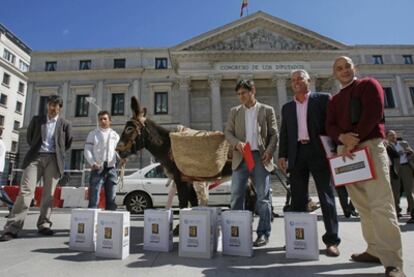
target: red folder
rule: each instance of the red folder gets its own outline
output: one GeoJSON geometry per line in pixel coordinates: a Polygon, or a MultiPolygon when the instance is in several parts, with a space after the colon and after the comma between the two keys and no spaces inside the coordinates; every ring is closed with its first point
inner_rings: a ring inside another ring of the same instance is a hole
{"type": "Polygon", "coordinates": [[[249,143],[246,143],[244,149],[243,156],[246,163],[247,167],[250,173],[252,171],[255,166],[255,162],[253,156],[250,145],[249,143]]]}

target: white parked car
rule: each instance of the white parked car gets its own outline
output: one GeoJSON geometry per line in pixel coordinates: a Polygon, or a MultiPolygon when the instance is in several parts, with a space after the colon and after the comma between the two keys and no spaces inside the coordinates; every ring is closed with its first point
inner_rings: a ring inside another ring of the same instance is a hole
{"type": "MultiPolygon", "coordinates": [[[[125,205],[127,210],[134,214],[141,213],[146,209],[156,207],[165,207],[168,198],[169,186],[168,187],[169,180],[165,174],[162,166],[158,162],[147,166],[131,174],[124,177],[124,183],[122,188],[118,188],[116,199],[116,205],[125,205]]],[[[231,181],[226,181],[222,183],[218,182],[210,184],[209,197],[209,205],[214,206],[230,206],[231,181]]],[[[173,206],[178,208],[178,196],[174,197],[173,206]]]]}

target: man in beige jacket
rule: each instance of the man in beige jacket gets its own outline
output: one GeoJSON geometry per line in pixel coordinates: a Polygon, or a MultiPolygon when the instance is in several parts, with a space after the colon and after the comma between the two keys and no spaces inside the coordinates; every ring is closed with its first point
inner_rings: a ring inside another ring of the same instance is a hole
{"type": "Polygon", "coordinates": [[[248,178],[251,177],[255,186],[257,196],[256,209],[260,217],[257,232],[257,238],[253,245],[257,247],[267,245],[271,229],[270,172],[274,170],[273,155],[277,144],[278,134],[274,109],[270,106],[258,102],[255,97],[256,93],[256,89],[252,80],[242,80],[237,83],[235,90],[239,98],[241,105],[232,108],[229,114],[225,134],[227,140],[229,141],[233,148],[232,168],[231,205],[232,210],[244,210],[244,199],[248,178]],[[247,143],[250,145],[255,165],[250,172],[243,158],[243,154],[247,143]]]}

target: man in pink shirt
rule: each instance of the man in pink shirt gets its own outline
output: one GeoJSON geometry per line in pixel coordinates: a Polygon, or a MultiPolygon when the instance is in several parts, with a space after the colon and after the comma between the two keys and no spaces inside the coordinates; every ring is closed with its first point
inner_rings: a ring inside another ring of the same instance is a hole
{"type": "Polygon", "coordinates": [[[311,172],[315,181],[323,215],[323,218],[326,231],[322,238],[326,246],[326,255],[334,257],[341,255],[338,249],[340,241],[338,234],[338,222],[335,203],[334,189],[330,182],[331,177],[326,156],[319,137],[326,134],[325,128],[326,110],[328,102],[330,98],[329,94],[312,92],[310,90],[310,78],[308,73],[304,70],[297,70],[292,72],[291,77],[291,82],[292,88],[295,94],[293,100],[285,104],[282,109],[282,121],[280,133],[279,154],[279,166],[281,170],[290,172],[290,178],[292,197],[291,211],[300,212],[307,212],[309,176],[311,172]]]}

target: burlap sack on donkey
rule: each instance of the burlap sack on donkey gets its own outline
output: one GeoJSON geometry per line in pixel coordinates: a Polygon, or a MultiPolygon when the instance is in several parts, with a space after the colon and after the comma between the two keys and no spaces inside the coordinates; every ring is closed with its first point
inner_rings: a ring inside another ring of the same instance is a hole
{"type": "Polygon", "coordinates": [[[185,175],[195,177],[213,177],[219,174],[225,165],[230,145],[226,140],[223,133],[218,131],[204,131],[189,129],[190,128],[179,127],[177,132],[172,132],[170,133],[172,153],[175,162],[179,170],[185,175]]]}

